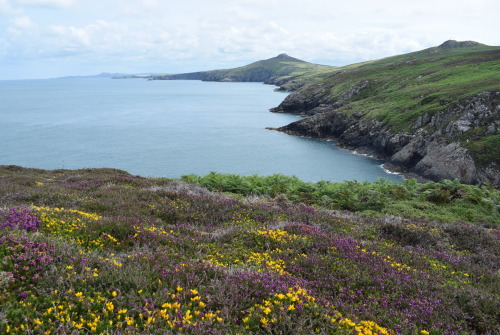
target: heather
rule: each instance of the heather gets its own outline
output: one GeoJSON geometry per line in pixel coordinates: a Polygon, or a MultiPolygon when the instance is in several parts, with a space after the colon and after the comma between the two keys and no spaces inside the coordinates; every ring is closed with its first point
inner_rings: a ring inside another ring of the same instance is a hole
{"type": "Polygon", "coordinates": [[[133,176],[122,171],[109,169],[59,170],[47,171],[4,166],[0,168],[0,252],[3,264],[0,273],[0,332],[14,334],[67,334],[71,333],[136,334],[452,334],[496,334],[499,328],[499,291],[498,264],[499,248],[498,191],[486,187],[467,186],[451,181],[425,185],[410,181],[400,185],[385,182],[340,184],[305,184],[298,190],[299,181],[275,175],[266,189],[265,177],[253,177],[254,183],[228,175],[204,176],[231,180],[233,189],[221,182],[207,188],[184,181],[133,176]],[[413,213],[385,215],[389,208],[411,208],[443,212],[438,220],[413,213]],[[457,201],[464,209],[459,222],[447,212],[449,208],[458,208],[457,201]],[[481,220],[474,216],[467,217],[475,207],[475,213],[490,213],[481,220]],[[377,204],[376,194],[384,195],[383,204],[377,204]],[[321,185],[331,192],[322,194],[321,185]],[[399,196],[407,207],[396,201],[399,196]]]}

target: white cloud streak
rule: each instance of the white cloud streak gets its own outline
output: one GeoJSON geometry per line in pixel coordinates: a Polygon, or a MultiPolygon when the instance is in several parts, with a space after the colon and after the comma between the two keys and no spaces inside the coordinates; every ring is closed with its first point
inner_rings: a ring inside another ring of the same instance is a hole
{"type": "Polygon", "coordinates": [[[75,0],[16,0],[17,5],[38,6],[42,7],[59,8],[68,8],[73,6],[77,3],[76,2],[75,0]]]}

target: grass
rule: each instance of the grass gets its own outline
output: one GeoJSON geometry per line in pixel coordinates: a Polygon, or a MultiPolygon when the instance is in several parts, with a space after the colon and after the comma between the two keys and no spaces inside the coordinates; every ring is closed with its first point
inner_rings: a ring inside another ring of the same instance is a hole
{"type": "Polygon", "coordinates": [[[325,80],[325,84],[332,87],[330,92],[332,99],[346,90],[354,86],[362,80],[369,80],[370,84],[364,93],[351,103],[352,112],[357,111],[370,110],[367,116],[380,119],[386,122],[396,131],[408,130],[417,117],[423,113],[432,113],[443,109],[447,106],[459,99],[475,95],[484,91],[499,90],[497,75],[500,70],[500,50],[492,50],[461,53],[440,54],[440,59],[424,57],[420,54],[414,55],[412,62],[404,63],[398,56],[390,60],[377,61],[325,80]],[[411,116],[405,117],[409,112],[411,116]]]}
{"type": "Polygon", "coordinates": [[[61,170],[49,171],[2,166],[0,172],[0,251],[3,260],[0,275],[0,332],[8,334],[57,334],[80,333],[125,334],[315,334],[494,334],[498,328],[498,269],[499,245],[498,216],[484,217],[484,222],[475,219],[452,222],[447,207],[482,210],[487,207],[498,215],[498,190],[468,186],[451,181],[421,185],[412,181],[399,185],[387,183],[311,184],[286,176],[256,177],[211,174],[198,180],[212,183],[212,188],[237,194],[239,199],[176,180],[144,178],[109,169],[61,170]],[[340,203],[379,214],[412,207],[419,214],[444,209],[443,219],[435,221],[408,214],[407,218],[363,216],[344,211],[332,211],[329,202],[317,193],[327,191],[332,199],[346,197],[340,203]],[[381,207],[375,199],[377,194],[390,203],[381,207]],[[348,190],[359,199],[352,200],[348,190]],[[356,205],[356,201],[372,205],[356,205]]]}
{"type": "Polygon", "coordinates": [[[464,143],[464,146],[470,150],[474,155],[479,164],[484,165],[488,164],[489,162],[493,162],[500,166],[500,134],[495,135],[487,136],[472,139],[472,141],[468,141],[464,143]]]}

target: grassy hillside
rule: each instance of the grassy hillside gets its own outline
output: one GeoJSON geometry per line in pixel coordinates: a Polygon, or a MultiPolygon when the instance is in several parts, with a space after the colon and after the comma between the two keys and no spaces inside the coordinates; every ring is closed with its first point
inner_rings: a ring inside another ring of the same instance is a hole
{"type": "Polygon", "coordinates": [[[361,112],[366,116],[379,119],[391,125],[395,131],[407,130],[417,118],[425,112],[431,115],[462,98],[472,96],[485,91],[500,91],[500,47],[477,46],[452,49],[438,47],[404,55],[392,57],[376,61],[352,65],[333,70],[328,78],[315,82],[316,86],[327,87],[330,102],[336,102],[343,93],[364,81],[368,81],[368,85],[349,101],[345,108],[348,113],[361,112]]]}
{"type": "Polygon", "coordinates": [[[400,187],[388,184],[314,185],[283,176],[242,178],[213,174],[205,177],[205,182],[212,181],[211,187],[240,194],[240,199],[209,191],[199,186],[174,180],[136,177],[119,170],[99,169],[45,171],[2,166],[0,170],[0,251],[3,260],[0,275],[0,332],[12,334],[49,333],[167,334],[172,333],[213,334],[493,334],[499,329],[498,222],[441,222],[418,219],[360,217],[352,213],[327,211],[316,197],[321,188],[339,190],[330,197],[350,198],[343,193],[359,193],[357,201],[363,202],[368,193],[411,193],[422,211],[447,207],[457,197],[482,211],[483,207],[498,215],[498,191],[457,184],[453,182],[423,186],[410,182],[400,187]]]}

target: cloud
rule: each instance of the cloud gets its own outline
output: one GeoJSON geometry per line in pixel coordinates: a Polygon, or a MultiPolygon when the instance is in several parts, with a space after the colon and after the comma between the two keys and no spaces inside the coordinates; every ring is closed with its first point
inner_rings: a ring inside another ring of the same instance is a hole
{"type": "Polygon", "coordinates": [[[20,29],[29,29],[35,26],[34,22],[32,21],[30,17],[26,16],[21,16],[13,19],[12,22],[13,26],[20,29]]]}
{"type": "Polygon", "coordinates": [[[141,0],[138,2],[139,6],[141,6],[145,8],[156,8],[160,6],[160,1],[158,0],[141,0]]]}
{"type": "Polygon", "coordinates": [[[20,16],[16,16],[10,20],[10,24],[5,31],[8,33],[12,44],[12,41],[18,41],[23,38],[23,35],[33,37],[34,29],[36,26],[29,16],[24,15],[20,16]]]}
{"type": "Polygon", "coordinates": [[[60,8],[68,8],[73,6],[77,3],[76,2],[75,0],[16,0],[16,3],[20,5],[37,6],[43,7],[60,8]]]}
{"type": "Polygon", "coordinates": [[[9,2],[9,0],[0,0],[0,15],[3,14],[11,14],[15,13],[14,9],[12,7],[9,2]]]}
{"type": "Polygon", "coordinates": [[[51,29],[57,36],[56,38],[60,41],[60,45],[66,48],[76,48],[82,46],[90,46],[90,37],[86,30],[78,28],[71,26],[66,27],[64,26],[52,26],[51,29]]]}

